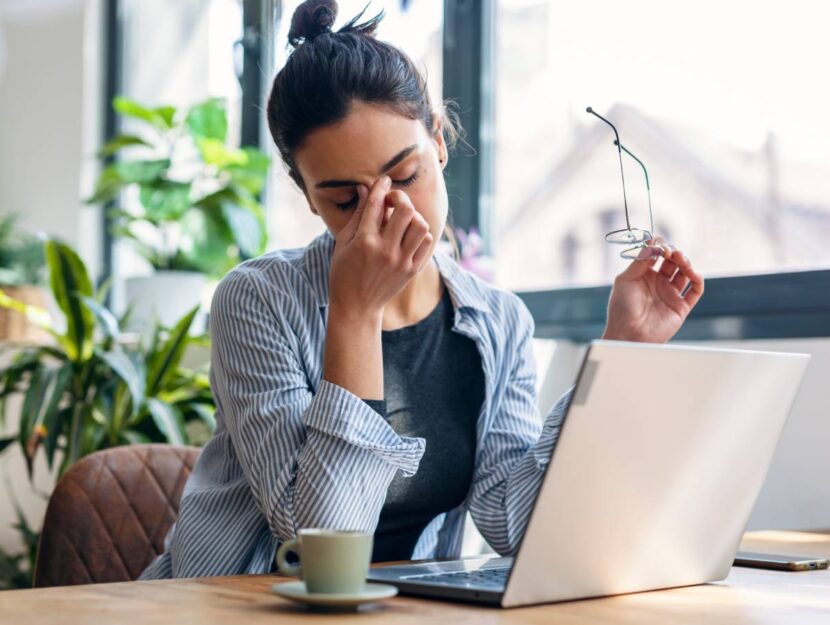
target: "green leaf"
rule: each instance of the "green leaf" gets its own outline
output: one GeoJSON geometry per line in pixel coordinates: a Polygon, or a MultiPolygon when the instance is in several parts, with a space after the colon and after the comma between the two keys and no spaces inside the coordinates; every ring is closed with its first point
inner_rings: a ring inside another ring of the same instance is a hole
{"type": "Polygon", "coordinates": [[[188,332],[200,307],[198,304],[181,318],[170,332],[168,339],[163,343],[151,359],[148,370],[148,377],[146,387],[148,396],[154,396],[163,386],[169,377],[174,374],[185,351],[188,341],[188,332]]]}
{"type": "Polygon", "coordinates": [[[95,293],[94,298],[99,304],[103,305],[108,293],[112,286],[113,278],[111,274],[100,284],[95,293]]]}
{"type": "Polygon", "coordinates": [[[133,301],[130,301],[127,306],[126,310],[118,320],[119,327],[126,327],[130,320],[134,312],[137,302],[133,301]]]}
{"type": "Polygon", "coordinates": [[[98,355],[126,385],[130,393],[132,400],[132,415],[134,415],[141,409],[145,396],[145,376],[140,364],[135,362],[121,349],[118,349],[106,352],[100,352],[98,355]]]}
{"type": "Polygon", "coordinates": [[[122,134],[117,136],[108,142],[99,150],[98,155],[102,157],[110,156],[127,146],[137,146],[135,145],[152,146],[141,137],[134,135],[122,134]]]}
{"type": "Polygon", "coordinates": [[[176,108],[170,105],[166,106],[159,107],[153,110],[160,116],[164,123],[167,128],[172,128],[176,111],[176,108]]]}
{"type": "Polygon", "coordinates": [[[170,405],[155,398],[148,399],[147,405],[156,426],[165,437],[169,443],[179,445],[185,444],[187,437],[184,426],[184,422],[181,414],[175,407],[170,405]]]}
{"type": "Polygon", "coordinates": [[[191,183],[182,183],[163,180],[146,185],[142,185],[140,193],[140,200],[146,211],[147,217],[157,221],[175,221],[181,218],[192,205],[190,198],[191,183]]]}
{"type": "Polygon", "coordinates": [[[95,204],[107,202],[111,200],[117,196],[126,183],[121,177],[114,165],[109,165],[103,169],[97,181],[93,195],[83,201],[88,204],[95,204]]]}
{"type": "Polygon", "coordinates": [[[48,378],[48,383],[43,390],[41,398],[41,406],[35,417],[33,430],[40,426],[47,427],[57,410],[58,405],[66,392],[72,379],[73,369],[71,363],[67,363],[57,369],[51,369],[48,378]]]}
{"type": "Polygon", "coordinates": [[[185,122],[188,130],[195,139],[202,138],[210,138],[225,142],[228,127],[224,101],[218,98],[212,98],[191,108],[187,115],[185,122]]]}
{"type": "Polygon", "coordinates": [[[92,285],[83,262],[73,250],[64,244],[49,239],[46,244],[46,253],[51,287],[55,300],[66,318],[67,327],[65,348],[70,359],[80,362],[86,362],[92,355],[95,322],[93,313],[85,306],[80,298],[93,295],[92,285]]]}
{"type": "Polygon", "coordinates": [[[101,304],[95,297],[82,296],[82,301],[96,317],[103,331],[105,337],[115,339],[120,335],[120,331],[118,321],[111,311],[101,304]]]}
{"type": "Polygon", "coordinates": [[[185,262],[210,276],[219,278],[239,262],[238,250],[235,246],[234,237],[222,213],[221,203],[217,201],[203,201],[196,206],[201,210],[188,211],[181,221],[182,231],[185,235],[179,250],[185,262]]]}
{"type": "Polygon", "coordinates": [[[120,179],[125,183],[149,183],[158,180],[162,173],[169,168],[171,163],[170,159],[158,159],[156,160],[118,161],[113,166],[120,179]]]}
{"type": "Polygon", "coordinates": [[[222,140],[202,137],[197,137],[196,142],[203,159],[207,164],[222,168],[232,165],[244,165],[248,158],[244,151],[237,149],[229,149],[222,140]]]}
{"type": "Polygon", "coordinates": [[[149,437],[142,433],[138,431],[134,430],[127,430],[121,433],[122,440],[128,445],[143,444],[151,443],[152,441],[149,437]]]}
{"type": "Polygon", "coordinates": [[[196,413],[201,420],[210,428],[211,432],[215,431],[216,426],[215,415],[215,407],[201,403],[190,403],[189,408],[196,413]]]}
{"type": "Polygon", "coordinates": [[[264,251],[265,241],[265,230],[256,213],[249,208],[237,203],[231,195],[221,202],[222,214],[227,223],[235,242],[241,253],[250,258],[257,256],[264,251]]]}
{"type": "Polygon", "coordinates": [[[116,96],[113,101],[113,107],[115,111],[123,115],[142,120],[160,129],[165,130],[172,127],[172,122],[175,111],[172,107],[167,106],[158,108],[150,108],[123,96],[116,96]]]}
{"type": "Polygon", "coordinates": [[[69,433],[67,438],[65,454],[58,473],[61,475],[84,454],[84,441],[91,435],[90,426],[92,406],[88,404],[76,403],[73,407],[69,425],[69,433]]]}
{"type": "Polygon", "coordinates": [[[72,406],[70,405],[56,412],[53,416],[51,422],[46,424],[47,430],[47,437],[44,444],[48,467],[51,472],[54,461],[54,454],[58,447],[57,442],[60,435],[63,431],[65,423],[68,423],[72,416],[72,406]]]}
{"type": "Polygon", "coordinates": [[[33,424],[33,418],[39,408],[44,386],[50,370],[45,368],[38,368],[33,371],[29,379],[29,383],[24,395],[20,416],[19,431],[18,436],[21,447],[25,450],[26,445],[31,435],[33,424]]]}
{"type": "Polygon", "coordinates": [[[246,147],[241,149],[246,154],[246,159],[245,163],[237,165],[233,164],[226,167],[225,170],[230,176],[234,183],[243,187],[249,192],[255,196],[259,196],[265,185],[271,161],[269,157],[261,151],[251,147],[246,147]]]}

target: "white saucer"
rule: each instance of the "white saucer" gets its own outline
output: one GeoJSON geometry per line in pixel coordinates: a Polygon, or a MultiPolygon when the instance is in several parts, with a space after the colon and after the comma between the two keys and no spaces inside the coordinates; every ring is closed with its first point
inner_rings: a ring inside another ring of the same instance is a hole
{"type": "Polygon", "coordinates": [[[366,583],[364,591],[360,593],[335,594],[321,593],[308,593],[304,581],[296,581],[275,584],[271,585],[271,592],[285,598],[317,607],[330,608],[356,608],[362,604],[386,599],[397,595],[399,589],[390,585],[378,583],[366,583]]]}

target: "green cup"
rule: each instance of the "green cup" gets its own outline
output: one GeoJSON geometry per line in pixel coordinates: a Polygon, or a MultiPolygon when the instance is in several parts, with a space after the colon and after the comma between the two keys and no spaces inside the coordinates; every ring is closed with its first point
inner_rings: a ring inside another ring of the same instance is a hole
{"type": "Polygon", "coordinates": [[[303,577],[308,593],[341,594],[358,594],[364,590],[373,548],[373,535],[368,533],[323,529],[300,529],[297,540],[290,540],[282,544],[276,553],[276,563],[279,570],[286,575],[303,577]],[[285,558],[291,551],[301,559],[298,565],[288,563],[285,558]]]}

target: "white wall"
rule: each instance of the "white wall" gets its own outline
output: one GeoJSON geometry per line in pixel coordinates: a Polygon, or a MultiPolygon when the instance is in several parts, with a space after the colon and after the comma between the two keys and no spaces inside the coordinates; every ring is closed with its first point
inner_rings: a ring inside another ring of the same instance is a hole
{"type": "MultiPolygon", "coordinates": [[[[77,248],[89,265],[94,277],[98,272],[99,210],[82,206],[81,182],[86,181],[86,192],[96,166],[94,156],[100,117],[98,113],[98,34],[99,4],[97,0],[1,0],[0,5],[0,213],[20,212],[20,225],[31,232],[41,231],[60,238],[77,248]]],[[[0,457],[0,549],[13,550],[19,545],[18,533],[9,526],[16,520],[11,497],[12,492],[34,526],[40,527],[46,500],[40,493],[48,495],[53,482],[41,458],[36,469],[35,490],[28,482],[22,457],[17,449],[10,449],[0,457]]],[[[8,407],[9,422],[0,431],[7,433],[16,433],[19,401],[11,401],[8,407]]]]}

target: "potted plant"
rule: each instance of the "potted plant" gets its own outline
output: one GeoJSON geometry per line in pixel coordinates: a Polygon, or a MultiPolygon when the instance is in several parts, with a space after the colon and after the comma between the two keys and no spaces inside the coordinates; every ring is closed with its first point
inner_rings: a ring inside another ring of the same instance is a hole
{"type": "MultiPolygon", "coordinates": [[[[16,228],[17,214],[0,216],[0,287],[17,300],[40,307],[46,307],[46,298],[42,287],[45,283],[46,267],[43,251],[43,244],[35,237],[16,228]]],[[[25,318],[4,309],[0,309],[0,342],[42,342],[47,336],[41,329],[28,322],[25,318]]]]}
{"type": "Polygon", "coordinates": [[[252,147],[237,149],[226,146],[228,126],[224,100],[213,98],[180,112],[170,106],[148,107],[122,96],[113,100],[114,110],[129,120],[136,129],[129,134],[120,134],[99,151],[102,158],[119,157],[103,169],[88,203],[106,202],[122,194],[122,206],[111,211],[114,221],[114,234],[128,239],[155,270],[154,276],[129,278],[126,283],[127,299],[135,303],[135,328],[144,325],[154,309],[163,323],[170,324],[182,315],[186,306],[198,300],[207,279],[219,279],[239,261],[262,254],[267,243],[264,210],[258,199],[264,186],[270,161],[264,153],[252,147]]]}
{"type": "MultiPolygon", "coordinates": [[[[200,444],[207,440],[214,425],[214,406],[206,366],[194,370],[182,366],[182,357],[189,346],[207,347],[207,337],[188,334],[199,306],[192,307],[171,329],[153,322],[142,335],[131,339],[121,331],[131,310],[119,319],[103,305],[107,284],[94,292],[84,264],[73,250],[57,241],[46,240],[45,248],[51,291],[64,320],[52,319],[46,310],[11,298],[0,289],[0,305],[25,316],[51,336],[51,344],[26,346],[16,350],[9,363],[0,368],[0,419],[4,419],[8,397],[17,395],[23,398],[17,435],[0,438],[0,451],[14,446],[22,450],[31,479],[35,454],[44,453],[49,468],[57,467],[58,477],[82,456],[104,448],[131,443],[160,442],[200,444]]],[[[18,585],[28,580],[24,557],[0,553],[0,587],[18,585]]],[[[32,545],[31,530],[20,514],[18,526],[27,545],[32,545]]]]}

